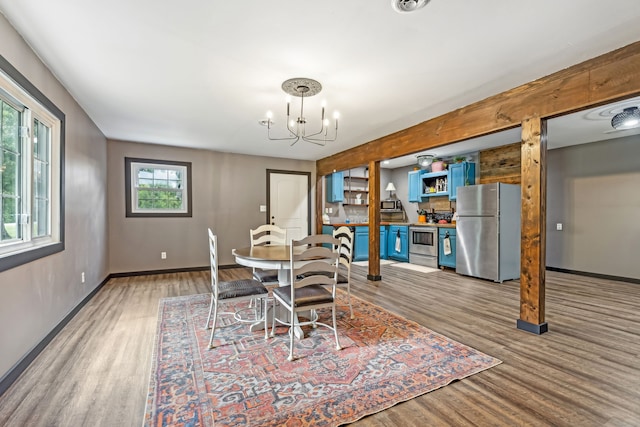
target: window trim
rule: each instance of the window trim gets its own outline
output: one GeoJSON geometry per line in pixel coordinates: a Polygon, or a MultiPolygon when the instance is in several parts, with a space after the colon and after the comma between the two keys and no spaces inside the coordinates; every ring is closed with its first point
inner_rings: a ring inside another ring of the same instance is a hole
{"type": "MultiPolygon", "coordinates": [[[[8,270],[16,267],[65,250],[65,135],[66,123],[65,114],[0,54],[0,70],[22,90],[43,107],[59,121],[59,140],[58,161],[51,165],[59,168],[59,185],[57,189],[59,196],[59,202],[56,210],[58,214],[58,229],[59,233],[57,241],[48,244],[26,249],[12,254],[8,254],[0,257],[0,272],[8,270]]],[[[52,195],[56,192],[56,188],[51,187],[52,195]]]]}
{"type": "Polygon", "coordinates": [[[147,218],[160,217],[192,217],[192,183],[191,162],[185,162],[164,160],[137,158],[125,157],[125,213],[126,217],[143,217],[147,218]],[[134,163],[146,163],[161,166],[180,166],[186,168],[186,193],[187,201],[186,212],[134,212],[132,208],[133,193],[132,190],[132,180],[131,171],[134,163]]]}

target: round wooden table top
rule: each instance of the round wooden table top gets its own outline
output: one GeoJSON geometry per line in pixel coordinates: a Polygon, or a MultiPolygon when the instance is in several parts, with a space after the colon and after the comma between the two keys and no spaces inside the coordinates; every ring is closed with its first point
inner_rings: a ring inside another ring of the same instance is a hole
{"type": "MultiPolygon", "coordinates": [[[[236,249],[232,252],[235,256],[258,261],[289,261],[290,257],[290,245],[264,245],[260,246],[247,247],[236,249]]],[[[294,253],[301,253],[306,247],[301,246],[294,248],[294,253]]]]}

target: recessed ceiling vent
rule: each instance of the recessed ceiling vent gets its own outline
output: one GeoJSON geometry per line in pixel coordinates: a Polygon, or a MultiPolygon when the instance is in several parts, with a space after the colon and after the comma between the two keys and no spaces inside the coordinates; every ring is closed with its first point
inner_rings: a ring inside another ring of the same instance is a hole
{"type": "Polygon", "coordinates": [[[431,0],[391,0],[392,6],[394,10],[400,13],[407,13],[416,11],[422,8],[428,4],[431,0]]]}

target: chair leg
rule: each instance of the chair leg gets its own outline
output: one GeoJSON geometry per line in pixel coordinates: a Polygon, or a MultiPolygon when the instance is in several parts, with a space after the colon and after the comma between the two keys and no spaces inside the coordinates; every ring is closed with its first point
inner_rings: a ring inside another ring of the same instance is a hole
{"type": "Polygon", "coordinates": [[[353,313],[353,310],[351,302],[350,285],[350,281],[347,285],[348,298],[348,302],[350,313],[350,319],[354,319],[355,317],[353,313]]]}
{"type": "Polygon", "coordinates": [[[275,336],[275,327],[276,319],[275,321],[276,313],[277,302],[274,297],[274,299],[272,309],[272,326],[270,336],[273,337],[275,336]]]}
{"type": "Polygon", "coordinates": [[[265,340],[269,339],[268,328],[268,321],[269,305],[269,301],[268,297],[265,297],[264,300],[263,318],[264,320],[265,340]]]}
{"type": "Polygon", "coordinates": [[[213,348],[213,342],[217,320],[218,302],[217,300],[214,300],[213,322],[212,330],[209,343],[209,349],[213,348]]]}
{"type": "Polygon", "coordinates": [[[294,360],[293,349],[294,345],[294,341],[296,322],[297,317],[295,312],[291,309],[291,319],[290,324],[291,324],[289,332],[290,338],[290,350],[288,359],[289,361],[293,361],[294,360]]]}
{"type": "Polygon", "coordinates": [[[209,324],[210,326],[211,317],[213,308],[214,300],[214,296],[212,292],[211,296],[211,300],[210,305],[209,312],[205,329],[209,329],[210,328],[209,324]]]}
{"type": "Polygon", "coordinates": [[[332,308],[332,309],[333,329],[336,342],[336,350],[341,350],[341,347],[338,338],[336,323],[336,311],[335,304],[332,308]]]}

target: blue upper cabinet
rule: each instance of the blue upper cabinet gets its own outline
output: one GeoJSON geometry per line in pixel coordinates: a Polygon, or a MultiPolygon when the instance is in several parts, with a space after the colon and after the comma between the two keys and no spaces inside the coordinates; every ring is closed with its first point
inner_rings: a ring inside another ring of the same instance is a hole
{"type": "Polygon", "coordinates": [[[344,198],[344,185],[343,172],[335,172],[325,177],[326,191],[326,202],[332,203],[343,202],[344,198]]]}
{"type": "Polygon", "coordinates": [[[420,175],[422,171],[420,170],[417,170],[408,172],[408,202],[421,202],[422,200],[421,194],[422,192],[420,175]]]}
{"type": "Polygon", "coordinates": [[[454,163],[449,166],[449,199],[453,201],[457,199],[457,188],[461,186],[470,185],[475,185],[475,163],[462,162],[460,163],[454,163]]]}
{"type": "Polygon", "coordinates": [[[423,172],[420,176],[421,191],[422,191],[421,197],[444,196],[449,196],[449,173],[446,169],[445,171],[433,172],[423,172]]]}

